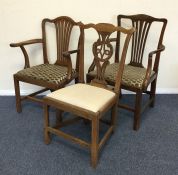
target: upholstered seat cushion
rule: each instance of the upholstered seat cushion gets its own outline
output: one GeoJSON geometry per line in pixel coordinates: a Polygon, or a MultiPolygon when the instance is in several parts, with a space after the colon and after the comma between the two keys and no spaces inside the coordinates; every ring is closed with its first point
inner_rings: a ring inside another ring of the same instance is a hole
{"type": "MultiPolygon", "coordinates": [[[[67,67],[57,65],[49,64],[40,64],[42,65],[32,66],[34,67],[24,69],[16,73],[15,75],[19,77],[26,78],[34,80],[37,80],[46,82],[50,83],[57,84],[61,83],[67,76],[67,67]]],[[[72,71],[73,75],[75,72],[74,68],[72,71]]]]}
{"type": "MultiPolygon", "coordinates": [[[[143,84],[146,73],[146,69],[144,68],[137,67],[129,65],[125,65],[122,79],[122,83],[123,85],[139,89],[141,89],[143,84]]],[[[116,77],[116,73],[117,73],[119,67],[119,63],[114,63],[109,65],[108,65],[105,72],[105,79],[112,82],[115,82],[116,77]]],[[[96,75],[96,71],[92,71],[88,74],[94,76],[96,75]]],[[[151,74],[152,77],[154,75],[154,71],[152,71],[151,74]]]]}
{"type": "Polygon", "coordinates": [[[84,84],[78,83],[80,84],[76,84],[60,89],[49,94],[44,98],[47,98],[52,101],[54,101],[53,100],[66,103],[84,109],[91,111],[95,113],[98,112],[104,108],[106,104],[110,103],[114,98],[115,97],[115,93],[111,91],[101,88],[85,84],[84,84]]]}

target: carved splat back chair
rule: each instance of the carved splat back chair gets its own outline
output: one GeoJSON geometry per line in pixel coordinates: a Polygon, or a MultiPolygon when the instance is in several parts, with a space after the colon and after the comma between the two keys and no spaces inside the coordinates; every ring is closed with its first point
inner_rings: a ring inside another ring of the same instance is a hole
{"type": "MultiPolygon", "coordinates": [[[[164,45],[162,43],[165,30],[167,24],[167,20],[163,18],[155,18],[147,15],[142,14],[134,15],[129,16],[125,15],[118,15],[117,20],[118,18],[118,26],[126,25],[133,26],[136,30],[132,37],[131,47],[130,62],[128,65],[125,65],[122,81],[121,88],[127,90],[132,91],[136,93],[136,97],[135,104],[134,108],[124,104],[119,104],[119,107],[123,108],[130,111],[134,112],[134,122],[133,126],[134,130],[138,130],[140,123],[140,117],[141,113],[145,108],[145,107],[149,105],[152,107],[154,106],[155,98],[156,85],[158,73],[159,64],[160,56],[161,52],[165,49],[164,45]],[[148,44],[148,40],[149,36],[153,35],[150,30],[153,26],[153,24],[161,24],[161,30],[159,27],[159,31],[152,31],[158,35],[158,42],[156,47],[154,51],[150,51],[146,58],[144,54],[146,45],[148,44]],[[149,99],[146,104],[142,108],[142,93],[149,94],[149,99]],[[145,68],[143,64],[144,59],[148,59],[147,60],[147,65],[145,68]],[[148,86],[151,84],[150,91],[148,86]]],[[[116,48],[115,63],[111,64],[106,68],[105,77],[109,84],[113,84],[115,81],[115,76],[118,68],[119,60],[119,55],[120,39],[121,37],[118,31],[116,42],[116,48]]],[[[96,72],[91,69],[93,65],[92,64],[87,75],[87,82],[90,82],[96,72]]]]}
{"type": "Polygon", "coordinates": [[[94,80],[89,84],[75,84],[56,91],[44,97],[45,126],[45,143],[48,144],[50,143],[50,133],[58,135],[66,139],[70,140],[88,148],[91,150],[91,166],[96,167],[98,159],[98,152],[106,141],[110,135],[114,130],[115,124],[117,105],[122,75],[129,41],[134,30],[133,28],[129,30],[120,27],[116,27],[111,24],[104,23],[100,23],[95,25],[91,24],[85,25],[84,29],[91,28],[96,30],[99,36],[96,42],[94,42],[92,50],[93,50],[94,60],[96,64],[97,70],[97,74],[94,80]],[[79,116],[84,119],[91,121],[91,144],[85,141],[65,133],[58,128],[66,125],[66,123],[70,123],[70,121],[66,121],[58,122],[54,128],[49,122],[49,106],[52,106],[58,109],[60,114],[62,115],[62,111],[67,111],[79,116]],[[125,34],[125,40],[123,49],[121,54],[121,58],[120,62],[119,69],[116,76],[116,82],[113,90],[108,88],[105,80],[104,79],[104,72],[106,67],[109,63],[109,60],[112,56],[113,52],[113,48],[110,42],[110,38],[111,34],[118,31],[125,34]],[[112,113],[111,119],[110,126],[103,138],[99,142],[99,120],[103,117],[104,113],[111,109],[112,113]]]}
{"type": "Polygon", "coordinates": [[[37,102],[44,102],[40,99],[34,96],[47,90],[52,90],[50,91],[56,90],[63,87],[70,82],[75,79],[76,81],[81,80],[79,81],[83,82],[83,54],[82,50],[83,46],[83,33],[81,28],[82,22],[76,22],[68,16],[62,16],[54,19],[43,19],[42,24],[42,39],[35,39],[17,43],[10,44],[11,47],[20,47],[24,55],[25,61],[25,65],[24,69],[14,74],[14,79],[16,99],[16,104],[17,112],[21,112],[22,109],[21,105],[21,101],[25,99],[29,99],[33,100],[37,102]],[[37,43],[41,43],[43,48],[43,59],[44,63],[39,65],[34,66],[30,66],[29,56],[28,55],[25,46],[37,43]],[[53,24],[55,28],[57,53],[55,64],[51,64],[48,58],[49,55],[47,47],[48,43],[47,42],[47,25],[53,24]],[[45,88],[36,92],[23,97],[20,96],[20,90],[19,83],[20,81],[44,87],[45,88]],[[69,50],[70,41],[72,30],[77,25],[79,32],[79,37],[74,40],[78,40],[78,45],[76,50],[69,50]],[[71,54],[76,53],[76,62],[76,66],[74,69],[72,66],[71,54]]]}

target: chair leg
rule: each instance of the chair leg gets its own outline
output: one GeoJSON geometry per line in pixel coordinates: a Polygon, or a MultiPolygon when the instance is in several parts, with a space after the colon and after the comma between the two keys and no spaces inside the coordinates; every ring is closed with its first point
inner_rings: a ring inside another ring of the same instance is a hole
{"type": "Polygon", "coordinates": [[[91,77],[87,75],[86,78],[86,83],[90,83],[92,79],[91,77]]]}
{"type": "Polygon", "coordinates": [[[90,120],[84,119],[83,118],[83,122],[85,125],[89,125],[90,124],[90,120]]]}
{"type": "Polygon", "coordinates": [[[119,99],[123,98],[122,97],[122,91],[120,87],[119,99]]]}
{"type": "Polygon", "coordinates": [[[50,89],[49,89],[51,93],[55,91],[56,90],[50,89]]]}
{"type": "Polygon", "coordinates": [[[140,126],[140,122],[141,110],[142,94],[142,92],[140,91],[138,92],[136,92],[135,108],[134,117],[134,124],[133,128],[134,130],[138,130],[140,126]]]}
{"type": "Polygon", "coordinates": [[[21,102],[20,91],[19,80],[17,80],[14,76],[14,85],[15,89],[16,101],[16,109],[18,113],[22,112],[21,102]]]}
{"type": "Polygon", "coordinates": [[[155,101],[156,88],[156,84],[157,80],[156,78],[151,84],[151,91],[150,96],[150,100],[152,100],[151,104],[150,102],[150,107],[154,107],[155,101]]]}
{"type": "Polygon", "coordinates": [[[45,144],[49,144],[51,140],[50,137],[50,135],[47,128],[49,125],[49,106],[45,104],[44,105],[44,140],[45,144]]]}
{"type": "Polygon", "coordinates": [[[75,84],[79,83],[79,81],[78,77],[76,78],[75,79],[75,84]]]}
{"type": "Polygon", "coordinates": [[[56,109],[56,125],[57,127],[60,126],[60,125],[62,121],[62,113],[64,112],[58,109],[56,109]]]}
{"type": "Polygon", "coordinates": [[[114,126],[113,133],[114,133],[116,126],[116,116],[117,108],[118,104],[116,104],[112,107],[111,112],[111,125],[114,126]]]}
{"type": "Polygon", "coordinates": [[[99,121],[98,117],[93,117],[92,122],[92,126],[91,141],[91,164],[93,168],[97,168],[96,167],[98,160],[98,149],[99,133],[99,121]]]}

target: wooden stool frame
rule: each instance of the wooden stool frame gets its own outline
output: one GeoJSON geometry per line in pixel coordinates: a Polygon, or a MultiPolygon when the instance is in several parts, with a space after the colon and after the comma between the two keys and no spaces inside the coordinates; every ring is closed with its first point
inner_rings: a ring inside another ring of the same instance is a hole
{"type": "Polygon", "coordinates": [[[109,137],[114,131],[116,123],[116,115],[118,102],[118,98],[120,93],[120,87],[124,65],[128,46],[131,37],[135,28],[127,29],[120,27],[115,27],[114,25],[106,23],[100,23],[95,25],[91,24],[84,25],[84,29],[92,28],[96,30],[99,36],[98,40],[93,44],[93,50],[94,60],[96,61],[97,75],[94,80],[90,83],[91,86],[95,86],[106,89],[115,93],[114,98],[111,100],[97,112],[93,112],[74,105],[68,104],[62,101],[57,100],[48,98],[48,96],[44,98],[44,106],[45,124],[44,128],[45,144],[49,144],[51,140],[50,137],[50,133],[55,134],[59,136],[77,143],[82,146],[89,148],[91,151],[91,165],[95,168],[97,164],[98,160],[98,154],[101,147],[105,144],[109,137]],[[109,59],[113,53],[113,49],[111,44],[110,35],[114,32],[121,32],[126,35],[122,53],[121,58],[119,70],[117,74],[117,80],[113,90],[109,89],[105,80],[104,79],[104,72],[106,67],[109,63],[109,59]],[[65,126],[68,124],[72,124],[70,120],[62,122],[61,117],[63,111],[66,111],[72,113],[77,116],[80,116],[72,120],[72,122],[76,121],[81,118],[81,119],[85,119],[91,121],[91,144],[85,141],[68,134],[67,134],[60,130],[59,131],[60,127],[65,126]],[[106,112],[111,109],[111,120],[109,123],[109,127],[103,138],[99,142],[99,123],[106,112]],[[49,106],[55,107],[58,111],[57,116],[58,114],[57,122],[55,127],[50,126],[49,119],[49,106]],[[105,50],[102,52],[101,50],[105,50]]]}

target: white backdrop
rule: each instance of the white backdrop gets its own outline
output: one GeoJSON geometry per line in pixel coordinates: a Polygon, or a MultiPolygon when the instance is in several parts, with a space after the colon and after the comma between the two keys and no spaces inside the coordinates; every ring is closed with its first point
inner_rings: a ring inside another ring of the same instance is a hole
{"type": "MultiPolygon", "coordinates": [[[[166,46],[166,50],[161,54],[160,66],[158,80],[157,93],[178,93],[178,20],[178,1],[171,2],[167,0],[115,0],[88,0],[90,1],[82,0],[42,0],[0,0],[0,95],[14,95],[13,78],[13,73],[14,73],[23,68],[24,62],[23,56],[19,48],[10,48],[9,43],[36,38],[41,38],[41,20],[44,18],[53,18],[64,15],[72,17],[76,21],[81,21],[84,23],[94,22],[92,23],[103,22],[107,22],[116,24],[116,18],[118,14],[133,14],[144,13],[156,17],[163,17],[168,19],[168,23],[165,34],[164,41],[164,45],[166,46]]],[[[30,56],[32,56],[32,64],[42,63],[42,50],[40,45],[35,45],[30,50],[30,56]]],[[[22,84],[23,94],[33,90],[37,87],[22,84]]],[[[89,63],[90,55],[85,53],[86,67],[87,67],[89,63]]]]}

